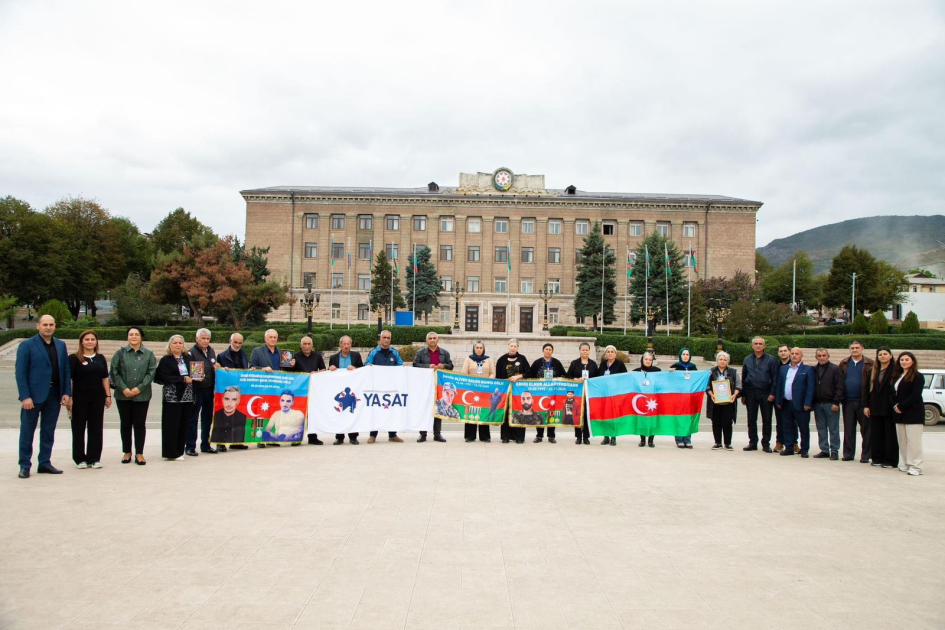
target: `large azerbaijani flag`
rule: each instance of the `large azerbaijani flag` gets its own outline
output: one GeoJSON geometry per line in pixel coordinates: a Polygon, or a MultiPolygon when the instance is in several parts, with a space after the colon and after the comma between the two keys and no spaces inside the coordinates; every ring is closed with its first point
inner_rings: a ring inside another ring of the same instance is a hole
{"type": "Polygon", "coordinates": [[[591,431],[594,436],[646,435],[664,435],[675,436],[690,435],[698,432],[699,422],[709,375],[708,371],[675,372],[654,373],[632,372],[595,378],[587,381],[588,405],[591,431]]]}

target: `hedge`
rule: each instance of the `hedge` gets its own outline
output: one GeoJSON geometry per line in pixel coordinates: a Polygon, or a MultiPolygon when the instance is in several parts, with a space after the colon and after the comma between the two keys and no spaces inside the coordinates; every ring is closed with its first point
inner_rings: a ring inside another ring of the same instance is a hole
{"type": "MultiPolygon", "coordinates": [[[[689,348],[693,356],[702,356],[709,360],[713,360],[717,347],[717,338],[689,338],[681,336],[653,336],[653,344],[655,352],[660,355],[677,355],[683,347],[689,348]]],[[[643,353],[647,348],[647,337],[639,335],[623,335],[606,334],[598,336],[597,344],[598,348],[613,344],[618,350],[638,355],[643,353]]],[[[731,354],[733,362],[738,363],[751,352],[751,344],[723,340],[723,349],[731,354]]],[[[776,346],[776,340],[768,339],[769,347],[773,340],[776,346]]]]}

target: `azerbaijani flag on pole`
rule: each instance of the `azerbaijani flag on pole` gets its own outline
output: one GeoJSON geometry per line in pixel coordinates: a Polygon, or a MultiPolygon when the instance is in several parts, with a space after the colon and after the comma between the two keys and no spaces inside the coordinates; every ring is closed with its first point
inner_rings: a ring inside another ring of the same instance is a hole
{"type": "Polygon", "coordinates": [[[666,269],[668,275],[672,275],[672,272],[670,262],[670,258],[668,254],[668,247],[666,243],[664,243],[664,250],[666,269]]]}
{"type": "Polygon", "coordinates": [[[645,246],[645,254],[646,276],[650,278],[650,256],[648,250],[648,246],[645,246]]]}
{"type": "Polygon", "coordinates": [[[331,236],[330,239],[330,254],[331,266],[333,267],[335,264],[334,249],[334,245],[333,236],[331,236]]]}
{"type": "Polygon", "coordinates": [[[696,257],[694,248],[690,247],[689,256],[690,254],[690,265],[693,270],[697,275],[699,274],[696,257]]]}
{"type": "Polygon", "coordinates": [[[654,373],[632,372],[589,379],[586,383],[590,428],[593,435],[613,437],[624,435],[666,435],[671,436],[690,435],[698,432],[700,417],[709,377],[709,371],[676,371],[654,373]]]}
{"type": "Polygon", "coordinates": [[[633,263],[631,257],[630,251],[628,246],[627,251],[627,278],[631,278],[633,270],[633,263]]]}

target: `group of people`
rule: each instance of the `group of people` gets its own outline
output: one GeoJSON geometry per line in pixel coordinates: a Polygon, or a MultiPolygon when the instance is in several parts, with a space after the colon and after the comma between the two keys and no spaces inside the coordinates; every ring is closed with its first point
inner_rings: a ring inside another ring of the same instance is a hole
{"type": "MultiPolygon", "coordinates": [[[[386,329],[380,333],[378,345],[363,360],[347,335],[341,337],[338,352],[330,356],[327,365],[309,337],[302,338],[299,349],[285,365],[276,330],[265,331],[264,343],[247,356],[240,333],[231,334],[227,349],[217,355],[210,345],[211,332],[199,329],[189,351],[181,334],[171,336],[160,360],[143,345],[143,331],[138,325],[127,328],[127,343],[114,354],[110,363],[100,354],[98,337],[92,329],[82,332],[76,352],[69,354],[64,343],[54,337],[56,321],[46,314],[37,321],[38,334],[20,344],[17,352],[16,379],[21,407],[19,477],[29,478],[35,430],[40,427],[39,473],[61,474],[50,462],[55,427],[61,406],[70,410],[73,435],[73,460],[78,468],[101,468],[104,411],[115,402],[119,414],[123,464],[145,465],[146,419],[154,382],[162,386],[162,458],[178,461],[200,453],[210,454],[245,448],[234,431],[224,435],[221,422],[212,432],[216,369],[284,370],[308,373],[405,364],[386,329]]],[[[715,450],[730,450],[738,400],[746,407],[749,442],[744,451],[759,450],[758,415],[762,418],[761,450],[809,458],[811,410],[815,415],[820,451],[814,458],[840,459],[839,417],[842,406],[844,427],[843,462],[855,459],[857,426],[862,440],[860,462],[922,475],[923,377],[912,352],[902,352],[894,362],[890,348],[878,348],[875,361],[864,356],[861,342],[850,343],[850,356],[833,365],[825,348],[816,350],[817,366],[805,366],[801,348],[778,347],[778,358],[765,352],[764,338],[756,337],[740,371],[730,367],[730,354],[720,350],[709,375],[707,417],[711,419],[715,450]],[[774,450],[770,447],[772,412],[776,417],[774,450]]],[[[519,351],[519,342],[512,338],[505,353],[493,361],[482,342],[477,340],[459,370],[464,374],[509,381],[562,378],[584,381],[629,371],[612,344],[605,348],[599,364],[590,357],[590,344],[580,343],[579,356],[565,368],[549,342],[542,345],[542,356],[531,363],[519,351]]],[[[455,370],[454,362],[435,332],[430,332],[411,364],[418,368],[455,370]]],[[[523,444],[527,428],[510,425],[508,413],[499,429],[501,442],[523,444]]],[[[466,423],[465,441],[491,442],[491,425],[466,423]]],[[[689,349],[683,348],[669,370],[696,371],[689,349]]],[[[589,422],[573,419],[575,444],[590,444],[589,422]]],[[[646,351],[634,372],[659,372],[653,351],[646,351]]],[[[225,394],[219,414],[233,415],[240,393],[225,394]]],[[[433,419],[433,441],[444,442],[441,419],[433,419]]],[[[691,434],[675,436],[677,448],[692,449],[691,434]]],[[[640,435],[639,447],[655,447],[654,435],[640,435]]],[[[533,441],[538,444],[546,438],[546,427],[538,426],[533,441]]],[[[307,434],[309,444],[323,445],[316,432],[307,434]]],[[[547,441],[556,443],[556,427],[548,426],[547,441]]],[[[603,436],[602,444],[616,445],[618,435],[603,436]]],[[[403,442],[396,431],[389,431],[388,441],[403,442]]],[[[346,435],[336,433],[334,445],[343,445],[346,435]]],[[[359,433],[348,433],[349,443],[358,444],[359,433]]],[[[423,430],[416,441],[426,442],[429,434],[423,430]]],[[[379,432],[371,431],[367,443],[375,442],[379,432]]],[[[282,412],[290,414],[292,401],[288,400],[282,412]]],[[[272,442],[257,447],[279,446],[272,442]]]]}

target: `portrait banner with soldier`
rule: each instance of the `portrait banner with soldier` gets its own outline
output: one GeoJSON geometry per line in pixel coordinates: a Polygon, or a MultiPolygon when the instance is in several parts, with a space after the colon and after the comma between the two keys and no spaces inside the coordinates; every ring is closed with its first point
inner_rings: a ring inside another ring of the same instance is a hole
{"type": "Polygon", "coordinates": [[[222,444],[296,442],[301,440],[305,430],[309,390],[309,375],[284,372],[266,372],[253,370],[219,369],[215,375],[214,411],[211,432],[211,442],[222,444]]]}
{"type": "Polygon", "coordinates": [[[444,370],[436,370],[436,399],[433,416],[440,419],[471,424],[483,424],[502,425],[508,401],[509,385],[508,381],[457,373],[444,370]]]}
{"type": "Polygon", "coordinates": [[[581,426],[584,394],[584,382],[580,380],[553,379],[555,380],[520,380],[512,383],[511,412],[509,422],[510,426],[520,427],[535,426],[581,426]]]}

